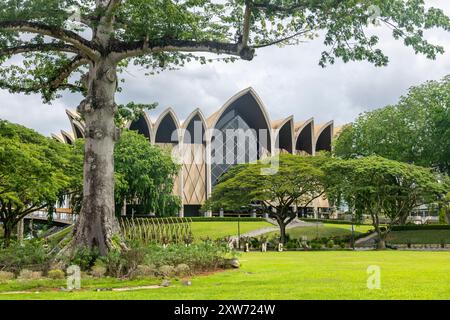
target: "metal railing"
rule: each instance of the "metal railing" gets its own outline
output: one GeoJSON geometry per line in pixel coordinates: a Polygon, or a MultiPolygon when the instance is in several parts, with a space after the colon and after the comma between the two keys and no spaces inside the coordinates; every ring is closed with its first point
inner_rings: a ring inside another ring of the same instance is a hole
{"type": "MultiPolygon", "coordinates": [[[[51,220],[52,220],[59,223],[69,224],[73,224],[77,221],[78,217],[78,215],[66,212],[59,212],[57,211],[52,214],[51,220]]],[[[46,211],[37,211],[27,215],[26,219],[30,219],[45,220],[49,220],[49,213],[46,211]]]]}

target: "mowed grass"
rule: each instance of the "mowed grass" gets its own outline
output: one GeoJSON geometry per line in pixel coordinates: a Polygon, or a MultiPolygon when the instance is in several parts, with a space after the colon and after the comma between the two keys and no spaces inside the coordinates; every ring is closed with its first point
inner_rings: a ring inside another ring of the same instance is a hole
{"type": "Polygon", "coordinates": [[[449,245],[450,241],[450,230],[410,230],[406,231],[395,231],[391,232],[388,236],[388,242],[395,244],[405,244],[409,243],[414,244],[440,244],[443,242],[449,245]]]}
{"type": "MultiPolygon", "coordinates": [[[[90,288],[77,292],[42,291],[50,289],[41,288],[39,293],[15,294],[0,294],[0,299],[169,299],[183,300],[214,299],[240,300],[253,299],[419,299],[450,299],[450,254],[446,252],[376,251],[361,252],[344,251],[326,252],[288,252],[246,253],[241,256],[242,268],[193,278],[191,287],[182,286],[179,281],[173,281],[171,287],[166,288],[119,292],[105,291],[95,292],[93,283],[88,284],[90,288]],[[379,266],[381,271],[381,289],[367,289],[367,268],[373,265],[379,266]]],[[[0,285],[0,292],[12,285],[0,285]]],[[[126,287],[129,282],[125,281],[120,284],[126,287]]],[[[154,284],[155,280],[148,280],[148,284],[154,284]]],[[[20,290],[20,285],[16,285],[14,290],[20,290]]],[[[146,281],[141,281],[138,285],[143,285],[146,281]]],[[[104,283],[98,287],[109,286],[104,283]]]]}
{"type": "MultiPolygon", "coordinates": [[[[193,235],[195,239],[199,240],[199,239],[208,237],[212,239],[218,239],[223,238],[227,236],[233,236],[238,235],[238,222],[231,221],[226,221],[220,222],[192,222],[191,226],[193,235]]],[[[268,227],[272,227],[275,226],[265,221],[257,221],[255,222],[240,222],[240,234],[268,227]]]]}

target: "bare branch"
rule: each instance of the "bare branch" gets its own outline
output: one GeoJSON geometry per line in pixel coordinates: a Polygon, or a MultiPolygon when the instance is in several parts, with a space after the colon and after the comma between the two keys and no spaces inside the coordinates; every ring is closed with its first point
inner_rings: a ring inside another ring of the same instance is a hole
{"type": "Polygon", "coordinates": [[[256,49],[261,48],[262,48],[274,45],[287,41],[304,34],[311,31],[311,30],[307,29],[309,30],[303,30],[296,33],[292,35],[279,39],[267,43],[254,46],[252,47],[256,49]]]}
{"type": "Polygon", "coordinates": [[[90,62],[86,59],[80,56],[76,56],[67,66],[61,69],[58,73],[55,78],[53,78],[50,83],[50,87],[51,91],[53,89],[57,90],[68,77],[76,70],[80,67],[89,63],[90,62]]]}
{"type": "Polygon", "coordinates": [[[17,20],[18,21],[0,21],[0,29],[14,31],[34,33],[43,35],[58,39],[71,44],[84,53],[88,57],[94,60],[101,54],[101,50],[95,47],[94,44],[72,31],[62,29],[57,27],[51,26],[46,25],[41,23],[17,20]]]}
{"type": "Polygon", "coordinates": [[[5,48],[0,49],[0,56],[6,56],[19,54],[31,52],[51,52],[49,51],[62,52],[80,54],[80,50],[75,47],[71,45],[60,43],[44,43],[42,44],[29,44],[15,47],[5,48]]]}

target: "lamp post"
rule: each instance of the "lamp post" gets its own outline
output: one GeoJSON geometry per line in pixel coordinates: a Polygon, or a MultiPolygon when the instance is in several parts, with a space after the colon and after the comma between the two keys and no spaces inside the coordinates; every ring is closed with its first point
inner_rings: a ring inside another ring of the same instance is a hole
{"type": "Polygon", "coordinates": [[[239,211],[238,216],[238,241],[237,246],[238,244],[238,251],[240,248],[240,218],[241,216],[239,211]]]}
{"type": "Polygon", "coordinates": [[[352,210],[351,218],[352,222],[351,226],[352,242],[352,249],[355,250],[355,246],[354,231],[354,214],[352,210]]]}

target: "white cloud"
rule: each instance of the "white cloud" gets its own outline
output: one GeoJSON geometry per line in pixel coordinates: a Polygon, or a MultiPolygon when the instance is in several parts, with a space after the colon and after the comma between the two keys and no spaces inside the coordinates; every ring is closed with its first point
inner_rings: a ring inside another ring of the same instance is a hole
{"type": "MultiPolygon", "coordinates": [[[[140,69],[132,67],[123,75],[126,80],[123,92],[117,95],[117,101],[122,104],[130,101],[143,102],[159,102],[160,106],[150,113],[154,119],[166,107],[172,106],[181,120],[198,106],[207,116],[219,108],[232,95],[245,88],[251,86],[257,91],[266,105],[272,119],[284,118],[292,114],[297,122],[314,116],[317,123],[333,119],[339,124],[352,121],[359,113],[396,102],[400,96],[406,93],[408,88],[433,79],[437,80],[450,72],[450,34],[440,31],[428,31],[427,36],[431,41],[444,45],[447,52],[435,61],[431,61],[420,55],[415,55],[413,51],[391,37],[389,30],[376,29],[376,33],[381,33],[382,48],[390,58],[389,67],[377,68],[364,62],[346,64],[339,62],[325,69],[318,66],[320,55],[324,48],[320,39],[296,47],[280,48],[268,48],[261,50],[252,62],[240,61],[233,64],[217,63],[204,66],[197,64],[191,64],[180,70],[168,71],[156,76],[146,77],[140,69]]],[[[70,127],[63,109],[68,108],[74,109],[80,100],[79,95],[66,95],[51,106],[43,105],[38,96],[13,95],[0,90],[0,118],[23,124],[46,134],[70,127]]],[[[427,4],[441,7],[450,15],[450,3],[442,0],[428,0],[427,4]]]]}

